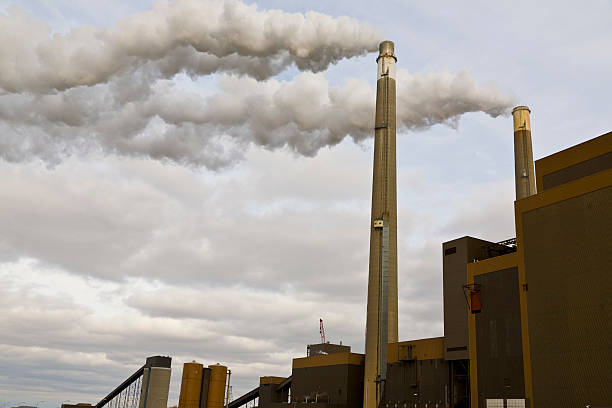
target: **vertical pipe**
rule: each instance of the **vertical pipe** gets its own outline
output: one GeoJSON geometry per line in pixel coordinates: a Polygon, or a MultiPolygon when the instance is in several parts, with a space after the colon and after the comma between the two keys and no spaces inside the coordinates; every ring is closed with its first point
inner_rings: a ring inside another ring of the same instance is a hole
{"type": "Polygon", "coordinates": [[[200,403],[199,408],[207,408],[208,396],[209,387],[210,383],[211,369],[209,368],[205,367],[203,368],[202,379],[200,397],[200,403]]]}
{"type": "Polygon", "coordinates": [[[532,146],[532,142],[530,122],[530,109],[526,106],[518,106],[513,109],[514,141],[515,173],[516,201],[532,195],[536,194],[535,175],[532,146]]]}
{"type": "Polygon", "coordinates": [[[380,396],[384,395],[384,387],[386,379],[386,352],[388,340],[388,291],[389,269],[389,227],[386,216],[383,216],[381,266],[381,271],[380,312],[380,338],[379,342],[380,346],[379,371],[379,380],[380,396]]]}
{"type": "Polygon", "coordinates": [[[231,371],[232,370],[228,370],[227,375],[227,380],[226,397],[225,408],[227,408],[229,404],[230,392],[231,371]]]}

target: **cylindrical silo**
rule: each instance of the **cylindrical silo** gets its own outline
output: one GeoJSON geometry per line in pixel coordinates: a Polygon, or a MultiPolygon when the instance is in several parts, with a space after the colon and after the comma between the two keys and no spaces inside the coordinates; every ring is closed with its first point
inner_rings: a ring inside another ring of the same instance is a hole
{"type": "Polygon", "coordinates": [[[227,367],[219,364],[214,365],[208,365],[211,370],[207,402],[207,408],[223,408],[225,400],[225,391],[227,372],[227,367]]]}
{"type": "Polygon", "coordinates": [[[178,408],[199,408],[200,404],[200,397],[202,382],[203,365],[194,361],[192,362],[184,363],[182,378],[178,408]]]}

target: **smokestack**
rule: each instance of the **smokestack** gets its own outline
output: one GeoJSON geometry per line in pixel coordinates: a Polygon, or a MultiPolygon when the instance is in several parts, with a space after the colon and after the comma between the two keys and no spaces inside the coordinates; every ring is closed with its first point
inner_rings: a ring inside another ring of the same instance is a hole
{"type": "Polygon", "coordinates": [[[526,106],[518,106],[513,109],[514,138],[515,172],[516,200],[530,196],[536,193],[535,176],[532,146],[530,119],[530,109],[526,106]]]}
{"type": "Polygon", "coordinates": [[[383,394],[386,377],[386,348],[388,343],[397,342],[398,334],[397,255],[397,243],[396,166],[396,58],[394,54],[394,42],[385,41],[379,44],[375,128],[372,203],[369,272],[366,332],[364,386],[364,408],[376,408],[383,394]]]}

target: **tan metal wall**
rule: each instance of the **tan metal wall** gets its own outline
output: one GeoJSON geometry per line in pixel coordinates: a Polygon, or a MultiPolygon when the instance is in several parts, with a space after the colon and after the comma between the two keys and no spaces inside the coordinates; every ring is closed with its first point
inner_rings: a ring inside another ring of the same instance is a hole
{"type": "Polygon", "coordinates": [[[293,369],[299,368],[316,367],[338,365],[364,365],[364,354],[344,352],[342,353],[335,353],[327,355],[319,355],[293,359],[292,365],[293,369]]]}
{"type": "MultiPolygon", "coordinates": [[[[612,402],[612,363],[612,318],[612,213],[612,187],[606,187],[527,211],[522,216],[522,231],[524,246],[524,259],[525,277],[528,288],[526,293],[529,343],[530,353],[533,400],[536,407],[607,406],[612,402]]],[[[608,171],[610,175],[608,184],[612,184],[612,173],[608,171]]]]}
{"type": "Polygon", "coordinates": [[[540,192],[553,187],[611,168],[612,164],[610,157],[612,150],[612,132],[610,132],[536,161],[535,165],[536,169],[537,184],[537,188],[540,192]],[[545,179],[548,179],[545,184],[545,179]]]}
{"type": "Polygon", "coordinates": [[[444,359],[449,360],[463,360],[469,358],[467,305],[463,288],[466,283],[468,266],[474,259],[483,260],[503,253],[509,248],[487,241],[467,236],[443,243],[443,295],[444,317],[444,359]]]}
{"type": "MultiPolygon", "coordinates": [[[[547,189],[543,188],[543,180],[547,175],[568,170],[573,173],[571,168],[612,151],[612,136],[611,132],[536,161],[538,194],[515,202],[515,215],[517,238],[522,338],[526,397],[531,408],[542,406],[539,399],[542,394],[543,379],[559,379],[563,371],[552,370],[548,373],[542,369],[542,350],[537,342],[547,337],[538,338],[533,334],[545,326],[539,325],[539,318],[532,318],[532,314],[542,313],[542,304],[537,301],[531,302],[533,298],[559,305],[558,313],[571,315],[573,320],[549,319],[548,324],[555,325],[570,324],[566,328],[581,327],[574,325],[578,310],[561,306],[559,295],[564,296],[568,289],[559,292],[559,282],[565,282],[569,289],[571,279],[581,283],[575,293],[580,294],[586,305],[599,293],[590,293],[587,287],[610,288],[610,274],[599,275],[589,264],[593,259],[607,264],[598,254],[603,250],[605,254],[609,254],[609,239],[599,227],[605,226],[609,234],[610,212],[609,207],[592,218],[595,207],[585,199],[589,194],[612,188],[612,170],[601,167],[595,173],[585,174],[547,189]],[[538,223],[537,216],[529,220],[528,214],[546,214],[545,223],[530,231],[537,236],[538,232],[546,234],[546,240],[542,234],[539,241],[530,241],[529,232],[523,225],[528,222],[538,223]],[[532,263],[538,258],[532,255],[530,260],[527,253],[539,245],[548,252],[539,268],[532,263]],[[570,258],[571,262],[563,264],[562,273],[540,272],[546,264],[553,267],[570,258]],[[583,206],[576,206],[572,211],[564,213],[562,209],[569,202],[582,202],[583,206]],[[550,300],[540,294],[542,290],[553,296],[550,300]],[[576,259],[589,260],[584,264],[576,265],[576,259]],[[565,269],[570,265],[576,266],[573,271],[565,269]],[[587,224],[579,220],[585,221],[585,216],[590,217],[587,224]],[[534,293],[534,284],[540,289],[534,293]],[[535,350],[530,344],[535,340],[535,350]],[[599,228],[591,228],[592,224],[599,228]]],[[[574,393],[577,385],[566,383],[576,372],[561,379],[563,389],[574,393]]],[[[561,339],[571,332],[557,329],[556,333],[561,339]]],[[[604,353],[594,352],[604,361],[611,358],[604,353]]],[[[555,359],[558,366],[565,370],[564,359],[555,359]]],[[[591,342],[601,338],[596,331],[591,334],[591,342]]],[[[569,398],[562,401],[560,407],[573,401],[569,398]]],[[[589,376],[599,371],[589,368],[589,376]]],[[[604,305],[602,313],[610,313],[604,305]]],[[[592,318],[590,312],[582,318],[592,318]]],[[[610,199],[602,205],[610,205],[610,199]]],[[[563,356],[576,355],[572,352],[563,356]]],[[[555,345],[567,344],[562,341],[555,345]]],[[[608,260],[608,270],[612,267],[608,260]]]]}
{"type": "Polygon", "coordinates": [[[291,397],[292,407],[297,403],[304,402],[308,398],[308,406],[316,407],[314,400],[324,401],[325,407],[350,408],[361,408],[363,403],[362,397],[364,372],[363,365],[349,364],[337,364],[329,366],[294,367],[292,371],[291,397]]]}
{"type": "Polygon", "coordinates": [[[388,366],[388,378],[385,387],[384,406],[403,408],[404,407],[436,407],[443,408],[450,399],[450,379],[449,362],[442,359],[428,359],[426,360],[415,360],[394,362],[388,366]]]}
{"type": "Polygon", "coordinates": [[[390,363],[415,359],[420,360],[444,359],[444,337],[437,337],[435,338],[431,338],[399,342],[389,344],[387,348],[387,362],[390,363]]]}
{"type": "Polygon", "coordinates": [[[477,395],[472,395],[472,399],[477,400],[479,407],[486,408],[486,399],[525,399],[525,392],[523,368],[518,276],[517,267],[513,267],[474,276],[474,283],[480,285],[482,308],[481,312],[474,315],[475,323],[475,332],[477,383],[477,395]]]}
{"type": "Polygon", "coordinates": [[[542,177],[542,188],[545,190],[585,177],[592,174],[612,168],[612,152],[607,152],[593,158],[544,175],[542,177]]]}

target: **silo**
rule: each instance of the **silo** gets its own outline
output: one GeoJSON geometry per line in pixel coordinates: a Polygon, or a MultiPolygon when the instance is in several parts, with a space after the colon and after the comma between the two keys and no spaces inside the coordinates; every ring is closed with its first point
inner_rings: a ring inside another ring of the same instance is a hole
{"type": "Polygon", "coordinates": [[[178,408],[199,408],[200,404],[200,396],[202,385],[202,381],[203,365],[194,361],[190,362],[184,363],[181,386],[178,408]]]}
{"type": "Polygon", "coordinates": [[[223,408],[225,401],[225,391],[227,372],[227,367],[219,364],[214,365],[209,365],[209,369],[211,370],[209,385],[207,404],[207,408],[223,408]]]}

